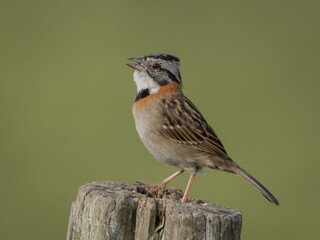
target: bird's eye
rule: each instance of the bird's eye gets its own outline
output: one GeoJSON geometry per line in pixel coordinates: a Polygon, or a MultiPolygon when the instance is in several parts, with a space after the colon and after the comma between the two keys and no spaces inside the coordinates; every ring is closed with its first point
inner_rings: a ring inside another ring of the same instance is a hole
{"type": "Polygon", "coordinates": [[[152,65],[152,68],[155,70],[159,70],[160,68],[160,64],[155,63],[155,64],[152,65]]]}

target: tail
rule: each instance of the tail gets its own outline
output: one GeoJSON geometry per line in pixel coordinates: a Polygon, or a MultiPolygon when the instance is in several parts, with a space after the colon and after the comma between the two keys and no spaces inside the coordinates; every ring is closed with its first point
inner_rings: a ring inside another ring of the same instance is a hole
{"type": "Polygon", "coordinates": [[[234,168],[234,172],[239,175],[246,179],[249,183],[253,185],[264,197],[272,203],[278,206],[279,204],[278,200],[257,180],[243,169],[237,165],[234,168]]]}

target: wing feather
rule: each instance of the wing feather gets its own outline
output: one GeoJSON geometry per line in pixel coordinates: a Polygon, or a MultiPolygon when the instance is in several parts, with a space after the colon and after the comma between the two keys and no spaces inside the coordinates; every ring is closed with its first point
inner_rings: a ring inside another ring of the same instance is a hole
{"type": "Polygon", "coordinates": [[[227,152],[216,134],[206,121],[202,115],[192,102],[183,95],[177,97],[173,97],[170,99],[162,99],[161,103],[161,107],[163,120],[163,127],[159,129],[159,133],[164,136],[177,143],[189,145],[198,150],[204,152],[212,154],[216,154],[222,156],[227,156],[227,152]]]}

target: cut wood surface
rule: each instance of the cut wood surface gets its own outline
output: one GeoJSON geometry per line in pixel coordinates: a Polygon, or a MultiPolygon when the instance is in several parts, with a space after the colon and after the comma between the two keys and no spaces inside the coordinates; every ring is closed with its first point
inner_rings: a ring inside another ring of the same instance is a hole
{"type": "Polygon", "coordinates": [[[181,204],[179,201],[182,196],[182,191],[174,188],[169,188],[156,191],[140,184],[127,184],[107,181],[100,183],[96,182],[85,185],[79,188],[77,199],[72,204],[67,235],[67,240],[82,240],[131,239],[142,240],[146,239],[179,240],[195,239],[208,240],[220,240],[224,239],[232,240],[240,239],[240,235],[242,220],[242,216],[239,210],[224,207],[199,200],[193,199],[189,202],[181,204]]]}

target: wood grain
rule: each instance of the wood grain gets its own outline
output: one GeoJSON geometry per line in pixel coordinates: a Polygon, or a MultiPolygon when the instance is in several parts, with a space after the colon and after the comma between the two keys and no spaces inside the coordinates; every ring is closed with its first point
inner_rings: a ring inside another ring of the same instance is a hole
{"type": "Polygon", "coordinates": [[[187,203],[182,204],[178,201],[182,196],[182,190],[171,188],[156,191],[144,186],[137,184],[128,184],[113,182],[94,182],[80,187],[76,201],[72,203],[67,236],[67,240],[84,240],[129,239],[142,240],[146,239],[159,240],[183,239],[184,240],[195,239],[207,240],[211,239],[220,240],[225,239],[236,240],[240,239],[242,216],[239,210],[224,207],[199,200],[194,199],[187,203]]]}

